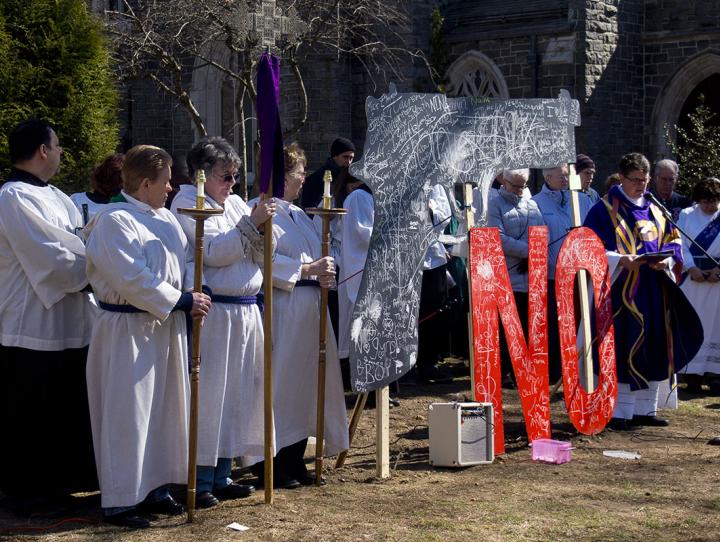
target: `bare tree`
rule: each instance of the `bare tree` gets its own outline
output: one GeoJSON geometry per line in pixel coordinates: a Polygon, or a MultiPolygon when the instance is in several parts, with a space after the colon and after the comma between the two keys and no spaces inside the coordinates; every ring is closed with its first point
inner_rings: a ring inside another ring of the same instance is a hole
{"type": "Polygon", "coordinates": [[[254,78],[258,53],[265,45],[280,55],[296,82],[300,111],[294,123],[285,129],[286,135],[297,132],[308,120],[308,93],[304,83],[302,59],[311,51],[359,60],[375,86],[390,79],[404,79],[404,66],[418,62],[430,69],[423,53],[408,46],[406,39],[409,34],[409,16],[400,2],[373,0],[289,0],[276,7],[273,0],[124,0],[125,9],[108,13],[108,30],[115,40],[115,57],[120,73],[127,77],[150,79],[162,90],[175,98],[188,114],[200,134],[207,134],[202,118],[189,96],[193,70],[210,67],[237,82],[236,113],[242,135],[241,151],[245,157],[246,100],[256,101],[254,78]]]}

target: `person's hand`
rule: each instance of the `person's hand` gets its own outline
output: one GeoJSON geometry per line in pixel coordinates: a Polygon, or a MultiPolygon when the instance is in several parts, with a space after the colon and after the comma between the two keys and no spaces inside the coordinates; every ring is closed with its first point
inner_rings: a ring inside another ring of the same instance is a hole
{"type": "Polygon", "coordinates": [[[334,289],[336,285],[335,276],[333,273],[332,275],[319,275],[318,280],[322,288],[330,289],[334,289]]]}
{"type": "Polygon", "coordinates": [[[623,255],[619,261],[619,265],[629,271],[637,271],[644,262],[639,259],[638,255],[623,255]]]}
{"type": "Polygon", "coordinates": [[[212,304],[210,297],[204,293],[192,292],[193,300],[192,308],[190,313],[193,318],[202,317],[204,318],[208,313],[212,304]]]}
{"type": "Polygon", "coordinates": [[[319,259],[307,264],[303,264],[301,273],[303,278],[311,276],[317,276],[319,281],[321,277],[328,276],[335,278],[335,266],[334,259],[330,256],[319,259]]]}
{"type": "Polygon", "coordinates": [[[706,277],[704,273],[696,267],[691,267],[693,268],[688,269],[688,274],[690,277],[692,281],[700,282],[704,282],[706,279],[706,277]]]}
{"type": "Polygon", "coordinates": [[[652,269],[658,271],[664,271],[669,269],[670,267],[670,262],[669,258],[664,260],[655,262],[652,262],[648,264],[651,268],[652,269]]]}
{"type": "Polygon", "coordinates": [[[705,272],[705,280],[708,282],[714,283],[720,281],[720,269],[717,267],[705,272]]]}
{"type": "Polygon", "coordinates": [[[260,201],[254,205],[250,215],[250,217],[253,223],[258,230],[262,230],[262,227],[265,222],[276,214],[276,204],[273,198],[269,198],[260,201]]]}

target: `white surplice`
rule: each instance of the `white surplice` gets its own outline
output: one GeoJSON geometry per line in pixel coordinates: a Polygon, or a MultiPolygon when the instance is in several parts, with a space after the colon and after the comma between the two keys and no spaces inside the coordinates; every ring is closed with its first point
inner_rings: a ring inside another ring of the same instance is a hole
{"type": "MultiPolygon", "coordinates": [[[[720,375],[720,283],[702,282],[695,282],[688,275],[683,282],[681,288],[700,318],[703,326],[704,341],[696,356],[679,374],[697,374],[701,375],[706,372],[720,375]]],[[[695,238],[720,212],[710,215],[703,213],[699,206],[682,210],[678,224],[690,236],[695,238]]],[[[684,271],[694,266],[693,257],[690,251],[690,242],[683,241],[684,271]]],[[[720,235],[718,235],[707,249],[708,253],[716,259],[720,259],[720,235]]]]}
{"type": "MultiPolygon", "coordinates": [[[[264,439],[263,402],[264,370],[262,317],[257,304],[235,304],[214,302],[202,328],[198,444],[198,465],[215,466],[218,458],[231,458],[244,455],[262,456],[264,439]]],[[[259,264],[263,257],[263,237],[250,221],[250,209],[240,197],[233,194],[224,203],[224,214],[205,219],[203,283],[210,287],[213,293],[228,296],[250,296],[258,293],[262,285],[262,274],[259,264]]],[[[197,191],[195,185],[182,185],[171,207],[192,245],[194,245],[195,221],[191,217],[177,213],[178,208],[195,206],[197,191]]],[[[206,208],[222,208],[211,198],[206,196],[206,208]]]]}
{"type": "Polygon", "coordinates": [[[352,314],[361,283],[374,222],[374,204],[372,195],[364,190],[358,189],[350,193],[344,203],[348,213],[343,217],[342,225],[341,250],[339,265],[340,269],[338,290],[339,310],[339,357],[344,358],[349,357],[350,339],[350,328],[352,320],[352,314]]]}
{"type": "Polygon", "coordinates": [[[100,310],[95,322],[87,362],[88,392],[96,460],[103,507],[131,506],[142,501],[150,491],[169,483],[187,483],[189,389],[186,320],[184,312],[172,310],[180,298],[184,286],[191,282],[192,270],[186,262],[187,239],[175,217],[166,208],[155,209],[124,194],[129,202],[109,204],[87,226],[87,271],[97,299],[106,303],[131,305],[148,312],[138,313],[122,313],[100,310]]]}
{"type": "MultiPolygon", "coordinates": [[[[320,289],[312,286],[295,286],[301,275],[301,265],[321,258],[320,239],[311,219],[298,206],[277,199],[277,214],[273,220],[273,229],[277,242],[277,250],[273,263],[273,405],[277,446],[276,451],[310,436],[316,436],[316,411],[319,346],[320,289]]],[[[326,341],[325,438],[325,455],[334,455],[349,447],[345,401],[335,339],[328,315],[326,341]]]]}
{"type": "Polygon", "coordinates": [[[87,285],[85,266],[85,246],[74,230],[82,225],[81,217],[70,199],[53,185],[37,186],[24,182],[8,182],[0,190],[0,345],[43,351],[56,351],[85,347],[89,343],[92,323],[89,295],[80,291],[87,285]]]}

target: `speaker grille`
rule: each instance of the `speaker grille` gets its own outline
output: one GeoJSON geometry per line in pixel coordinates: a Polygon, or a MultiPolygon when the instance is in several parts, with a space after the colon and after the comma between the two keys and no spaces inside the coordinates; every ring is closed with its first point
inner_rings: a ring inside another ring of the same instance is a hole
{"type": "Polygon", "coordinates": [[[487,418],[486,409],[463,409],[461,412],[461,433],[460,437],[461,441],[460,460],[461,463],[468,463],[480,461],[491,461],[492,458],[489,453],[488,446],[489,438],[492,438],[489,430],[490,422],[487,418]]]}

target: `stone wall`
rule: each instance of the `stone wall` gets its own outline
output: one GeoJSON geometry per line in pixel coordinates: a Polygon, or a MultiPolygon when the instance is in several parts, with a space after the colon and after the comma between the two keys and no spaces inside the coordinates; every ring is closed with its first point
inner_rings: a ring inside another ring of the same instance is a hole
{"type": "Polygon", "coordinates": [[[579,48],[577,61],[580,74],[577,97],[581,103],[582,128],[577,132],[577,151],[592,156],[597,166],[597,184],[601,186],[606,176],[614,172],[621,156],[629,152],[645,152],[643,136],[645,126],[643,52],[641,37],[643,26],[643,2],[639,0],[589,0],[579,6],[581,25],[578,33],[579,41],[583,46],[579,48]]]}
{"type": "Polygon", "coordinates": [[[645,4],[645,31],[643,37],[645,68],[645,116],[647,123],[645,143],[653,159],[671,155],[665,141],[665,125],[673,132],[673,127],[678,121],[682,107],[691,92],[705,79],[711,75],[720,72],[720,0],[650,0],[645,4]]]}
{"type": "Polygon", "coordinates": [[[134,145],[141,144],[152,144],[163,148],[175,157],[183,155],[191,148],[195,138],[190,118],[174,97],[168,95],[157,88],[155,84],[148,80],[136,80],[127,85],[127,92],[126,99],[122,104],[122,134],[124,150],[134,145]]]}

